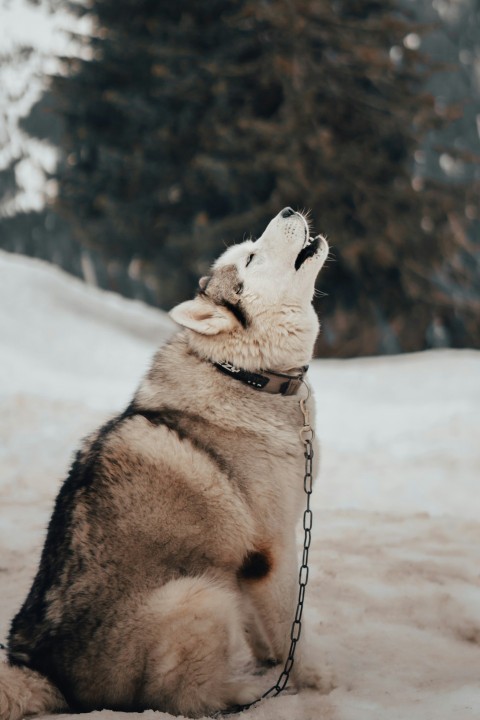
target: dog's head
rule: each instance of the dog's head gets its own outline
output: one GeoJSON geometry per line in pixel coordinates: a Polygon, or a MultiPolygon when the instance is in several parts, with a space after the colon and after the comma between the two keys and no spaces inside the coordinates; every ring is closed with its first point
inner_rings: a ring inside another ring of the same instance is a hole
{"type": "Polygon", "coordinates": [[[171,311],[171,318],[190,331],[189,340],[196,351],[211,360],[218,362],[228,362],[248,370],[270,369],[285,370],[306,364],[311,358],[319,327],[317,317],[312,305],[315,280],[328,255],[328,245],[324,237],[311,238],[307,219],[300,213],[285,207],[268,225],[262,236],[256,241],[248,240],[227,249],[214,265],[210,276],[201,278],[197,298],[180,304],[171,311]]]}

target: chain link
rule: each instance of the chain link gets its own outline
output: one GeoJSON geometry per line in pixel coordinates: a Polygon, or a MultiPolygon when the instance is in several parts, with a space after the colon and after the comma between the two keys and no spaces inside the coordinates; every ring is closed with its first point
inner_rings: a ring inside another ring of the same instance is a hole
{"type": "Polygon", "coordinates": [[[313,516],[310,506],[310,501],[313,488],[313,462],[314,452],[313,448],[314,432],[309,423],[308,413],[305,408],[305,404],[301,402],[301,407],[304,418],[304,424],[300,431],[300,436],[304,445],[305,468],[304,481],[304,489],[306,496],[306,507],[303,517],[304,538],[302,560],[299,572],[298,583],[298,595],[296,609],[290,632],[290,648],[282,671],[275,685],[268,690],[258,699],[248,704],[234,707],[233,712],[237,712],[251,707],[264,699],[277,696],[284,690],[288,682],[294,663],[296,647],[301,635],[304,604],[306,588],[308,582],[309,572],[308,562],[313,516]]]}
{"type": "Polygon", "coordinates": [[[291,628],[290,637],[291,642],[288,655],[282,672],[275,685],[262,695],[262,699],[269,697],[275,697],[283,691],[287,684],[293,667],[296,647],[301,635],[302,625],[302,618],[304,607],[305,593],[309,575],[309,568],[308,563],[313,515],[310,506],[310,500],[312,492],[312,481],[313,475],[312,468],[314,451],[313,450],[313,440],[314,436],[313,431],[304,439],[305,453],[305,462],[304,490],[307,498],[306,507],[303,518],[304,539],[302,561],[299,572],[297,606],[291,628]]]}

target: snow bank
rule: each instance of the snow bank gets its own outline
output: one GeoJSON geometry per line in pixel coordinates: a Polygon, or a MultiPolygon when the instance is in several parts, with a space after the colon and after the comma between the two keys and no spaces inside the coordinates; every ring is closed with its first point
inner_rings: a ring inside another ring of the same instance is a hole
{"type": "MultiPolygon", "coordinates": [[[[480,353],[472,351],[438,351],[416,355],[348,361],[314,361],[310,372],[318,403],[318,429],[323,448],[322,474],[316,488],[311,582],[307,595],[310,629],[321,662],[328,661],[336,676],[337,688],[325,697],[311,690],[270,700],[243,714],[253,720],[472,720],[480,717],[480,496],[479,489],[480,467],[480,353]]],[[[8,622],[24,598],[35,569],[52,502],[79,438],[128,401],[156,346],[167,338],[173,329],[166,315],[147,307],[89,287],[42,262],[0,253],[0,579],[0,640],[7,634],[8,622]]],[[[170,718],[165,713],[142,713],[143,720],[170,718]]],[[[93,714],[106,720],[118,714],[106,711],[93,714]]]]}
{"type": "Polygon", "coordinates": [[[110,410],[121,407],[135,388],[141,374],[146,370],[153,352],[173,331],[175,326],[168,316],[138,302],[128,301],[118,295],[89,287],[79,280],[44,262],[0,251],[0,327],[2,343],[0,372],[8,379],[8,393],[29,393],[50,399],[79,401],[93,407],[110,410]]]}

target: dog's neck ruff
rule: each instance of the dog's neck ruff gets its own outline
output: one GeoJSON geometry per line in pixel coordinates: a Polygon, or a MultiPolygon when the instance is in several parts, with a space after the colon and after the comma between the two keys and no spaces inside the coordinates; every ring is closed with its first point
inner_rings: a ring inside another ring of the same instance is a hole
{"type": "Polygon", "coordinates": [[[272,394],[279,394],[287,396],[296,394],[302,383],[305,375],[308,369],[308,365],[299,368],[295,368],[289,373],[282,373],[271,371],[266,371],[252,372],[237,367],[227,362],[213,362],[213,365],[221,372],[259,391],[263,391],[272,394]]]}

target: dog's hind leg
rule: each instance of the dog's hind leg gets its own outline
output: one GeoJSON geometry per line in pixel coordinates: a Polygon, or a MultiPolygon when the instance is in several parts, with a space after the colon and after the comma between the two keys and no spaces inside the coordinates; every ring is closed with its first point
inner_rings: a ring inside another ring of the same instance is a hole
{"type": "Polygon", "coordinates": [[[140,616],[146,646],[145,671],[138,701],[141,706],[193,717],[209,714],[233,705],[241,705],[255,700],[264,690],[265,679],[254,675],[255,662],[247,642],[238,598],[235,592],[205,577],[175,579],[152,593],[140,616]]]}

